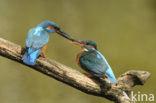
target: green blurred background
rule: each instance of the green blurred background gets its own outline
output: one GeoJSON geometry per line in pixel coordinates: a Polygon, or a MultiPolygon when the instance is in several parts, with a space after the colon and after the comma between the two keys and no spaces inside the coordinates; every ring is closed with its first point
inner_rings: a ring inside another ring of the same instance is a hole
{"type": "MultiPolygon", "coordinates": [[[[156,82],[154,82],[156,77],[155,72],[156,74],[156,59],[155,61],[156,53],[155,54],[156,49],[156,1],[154,0],[0,0],[0,37],[9,40],[18,44],[24,46],[27,33],[30,28],[34,27],[44,20],[50,20],[54,21],[66,32],[70,34],[74,38],[83,40],[88,39],[95,41],[98,45],[99,51],[104,55],[111,66],[117,78],[121,74],[129,70],[144,70],[148,71],[152,73],[151,77],[144,86],[138,86],[134,88],[135,93],[139,92],[146,94],[156,94],[156,82]]],[[[25,66],[15,62],[2,57],[0,57],[0,103],[74,103],[113,103],[109,101],[100,97],[88,95],[44,75],[25,66]]],[[[72,45],[65,39],[56,34],[52,34],[49,41],[47,50],[46,52],[48,57],[78,70],[79,71],[83,72],[77,65],[75,61],[76,54],[79,52],[80,48],[72,45]]]]}

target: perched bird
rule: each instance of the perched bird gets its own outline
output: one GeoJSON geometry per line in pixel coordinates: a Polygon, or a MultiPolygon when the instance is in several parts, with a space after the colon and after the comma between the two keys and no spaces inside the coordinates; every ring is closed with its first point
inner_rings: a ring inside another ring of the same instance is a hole
{"type": "Polygon", "coordinates": [[[72,42],[72,44],[78,45],[82,47],[83,48],[77,56],[77,61],[78,65],[88,73],[93,76],[100,77],[104,77],[106,74],[106,76],[112,83],[116,83],[117,82],[112,70],[110,66],[103,55],[97,50],[97,46],[96,43],[90,40],[83,40],[85,41],[81,41],[81,43],[76,42],[72,42]]]}
{"type": "Polygon", "coordinates": [[[41,56],[45,58],[46,57],[44,52],[46,48],[47,44],[49,40],[49,33],[55,33],[55,31],[58,35],[59,34],[64,37],[72,41],[75,39],[72,39],[69,35],[62,31],[61,30],[59,26],[55,23],[51,21],[47,20],[48,21],[44,21],[39,24],[39,25],[34,28],[30,29],[27,35],[27,37],[25,43],[27,50],[23,56],[22,59],[25,64],[30,65],[35,65],[37,57],[38,57],[41,52],[41,56]]]}
{"type": "MultiPolygon", "coordinates": [[[[116,83],[117,83],[117,81],[112,70],[110,66],[103,55],[97,50],[97,46],[96,43],[90,40],[86,40],[82,41],[74,40],[76,41],[71,43],[77,45],[78,45],[82,47],[84,49],[79,52],[81,53],[78,53],[77,58],[77,62],[79,66],[89,73],[88,77],[89,76],[95,76],[101,78],[101,77],[105,77],[106,74],[106,77],[111,81],[109,82],[116,83]]],[[[123,91],[123,98],[130,100],[130,99],[125,91],[123,91]]]]}

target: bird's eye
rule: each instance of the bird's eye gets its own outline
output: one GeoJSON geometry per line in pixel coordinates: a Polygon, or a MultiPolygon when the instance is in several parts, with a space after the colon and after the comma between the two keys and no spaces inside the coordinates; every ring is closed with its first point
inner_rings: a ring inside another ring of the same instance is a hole
{"type": "Polygon", "coordinates": [[[60,28],[56,27],[53,28],[56,30],[60,30],[60,28]]]}

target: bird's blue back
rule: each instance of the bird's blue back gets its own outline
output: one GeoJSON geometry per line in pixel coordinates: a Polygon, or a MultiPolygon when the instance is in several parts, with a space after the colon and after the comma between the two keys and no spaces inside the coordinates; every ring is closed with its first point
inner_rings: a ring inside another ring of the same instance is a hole
{"type": "Polygon", "coordinates": [[[38,26],[35,28],[33,28],[29,30],[26,40],[26,47],[32,47],[36,49],[38,49],[42,47],[46,44],[48,43],[49,37],[49,33],[45,30],[44,29],[44,28],[38,26]]]}
{"type": "Polygon", "coordinates": [[[85,52],[84,52],[80,54],[79,63],[82,68],[88,72],[89,72],[94,75],[100,77],[104,75],[104,73],[106,74],[108,78],[112,83],[116,83],[116,79],[111,68],[108,63],[104,57],[99,51],[95,50],[88,49],[90,50],[85,52]]]}
{"type": "Polygon", "coordinates": [[[28,49],[24,55],[23,55],[22,59],[25,64],[30,65],[35,65],[37,57],[38,57],[40,53],[43,46],[48,43],[49,37],[49,32],[48,32],[43,28],[39,26],[36,27],[31,29],[30,29],[27,36],[25,44],[26,44],[26,46],[28,49]]]}
{"type": "Polygon", "coordinates": [[[103,60],[102,58],[97,58],[97,52],[94,50],[89,50],[91,51],[84,52],[80,54],[79,63],[82,68],[88,72],[94,75],[100,77],[101,75],[102,77],[105,72],[107,67],[107,66],[103,60]]]}

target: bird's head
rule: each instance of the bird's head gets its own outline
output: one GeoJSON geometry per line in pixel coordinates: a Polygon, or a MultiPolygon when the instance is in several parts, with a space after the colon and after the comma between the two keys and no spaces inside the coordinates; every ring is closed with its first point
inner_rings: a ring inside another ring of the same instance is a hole
{"type": "Polygon", "coordinates": [[[60,28],[55,22],[54,22],[47,20],[42,22],[37,26],[39,26],[43,28],[50,33],[53,33],[61,29],[60,28]]]}
{"type": "Polygon", "coordinates": [[[60,35],[72,41],[74,41],[78,42],[78,41],[70,37],[67,33],[63,32],[60,28],[56,23],[52,21],[47,20],[42,22],[37,26],[39,26],[43,28],[48,32],[51,33],[55,33],[55,32],[60,35]]]}
{"type": "Polygon", "coordinates": [[[84,40],[80,42],[72,42],[72,44],[78,45],[82,47],[83,47],[83,48],[88,50],[89,49],[93,49],[97,50],[97,44],[94,42],[90,40],[84,40]]]}

